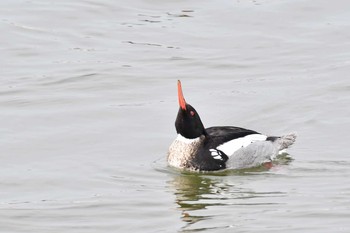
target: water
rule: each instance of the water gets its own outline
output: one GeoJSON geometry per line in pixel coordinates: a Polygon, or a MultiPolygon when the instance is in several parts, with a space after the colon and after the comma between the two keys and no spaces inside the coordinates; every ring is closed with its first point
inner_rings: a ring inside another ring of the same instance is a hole
{"type": "Polygon", "coordinates": [[[102,0],[60,1],[16,1],[4,0],[0,2],[1,49],[0,90],[1,165],[0,174],[0,232],[7,232],[190,232],[330,232],[350,232],[349,142],[350,82],[347,76],[350,70],[350,24],[348,9],[350,5],[349,1],[271,1],[267,0],[245,1],[160,1],[132,0],[127,2],[102,0]],[[270,170],[258,169],[210,174],[181,173],[167,167],[165,160],[167,148],[175,137],[174,121],[178,109],[176,79],[182,79],[185,99],[196,108],[206,126],[223,125],[235,125],[274,135],[297,131],[299,136],[295,145],[289,152],[293,160],[280,161],[270,170]]]}

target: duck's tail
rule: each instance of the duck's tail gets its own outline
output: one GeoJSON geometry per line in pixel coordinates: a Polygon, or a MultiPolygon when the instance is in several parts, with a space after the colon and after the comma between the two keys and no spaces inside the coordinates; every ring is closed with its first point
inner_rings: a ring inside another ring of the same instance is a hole
{"type": "Polygon", "coordinates": [[[267,141],[272,141],[275,146],[275,150],[276,148],[278,152],[285,152],[285,150],[295,142],[297,136],[296,133],[291,133],[286,135],[278,137],[269,137],[268,136],[267,141]]]}
{"type": "Polygon", "coordinates": [[[267,137],[265,141],[256,141],[252,143],[245,147],[243,147],[238,150],[231,156],[227,162],[227,168],[236,169],[248,168],[253,167],[259,166],[263,164],[268,163],[275,159],[278,155],[286,152],[285,150],[295,142],[297,136],[296,133],[291,133],[286,135],[278,137],[271,136],[267,137]]]}
{"type": "Polygon", "coordinates": [[[297,135],[296,133],[291,133],[280,137],[277,141],[278,145],[279,143],[280,149],[278,150],[282,150],[286,149],[294,143],[296,139],[297,135]]]}

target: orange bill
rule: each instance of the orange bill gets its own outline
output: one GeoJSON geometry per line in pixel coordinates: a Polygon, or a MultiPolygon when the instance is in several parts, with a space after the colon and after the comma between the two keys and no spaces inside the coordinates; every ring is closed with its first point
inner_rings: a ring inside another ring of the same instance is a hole
{"type": "Polygon", "coordinates": [[[179,79],[177,84],[178,86],[178,96],[179,104],[181,108],[181,109],[186,110],[186,102],[184,98],[181,85],[181,81],[179,79]]]}

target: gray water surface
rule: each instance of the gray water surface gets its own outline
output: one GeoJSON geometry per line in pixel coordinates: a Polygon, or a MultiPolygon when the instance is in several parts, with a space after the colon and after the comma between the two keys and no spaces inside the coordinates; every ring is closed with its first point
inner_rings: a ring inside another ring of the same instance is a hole
{"type": "Polygon", "coordinates": [[[252,1],[151,1],[143,0],[119,1],[103,0],[55,1],[33,0],[2,0],[0,4],[0,62],[0,147],[0,232],[48,233],[53,232],[293,232],[350,232],[350,156],[349,151],[350,107],[350,2],[345,0],[289,1],[256,0],[252,1]],[[176,136],[174,122],[178,108],[176,82],[181,78],[186,100],[197,109],[205,126],[231,125],[249,128],[270,135],[280,135],[294,131],[298,133],[297,143],[288,151],[293,160],[281,161],[269,170],[259,169],[218,173],[182,173],[167,167],[165,160],[167,148],[176,136]]]}

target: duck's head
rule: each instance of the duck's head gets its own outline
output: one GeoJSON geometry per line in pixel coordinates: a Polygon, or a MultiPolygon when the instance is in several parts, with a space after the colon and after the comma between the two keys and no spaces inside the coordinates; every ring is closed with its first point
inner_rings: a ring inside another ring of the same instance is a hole
{"type": "Polygon", "coordinates": [[[203,135],[206,135],[205,129],[200,118],[200,117],[195,109],[189,104],[185,101],[183,94],[180,80],[179,79],[177,84],[178,88],[178,98],[180,107],[177,116],[175,123],[175,125],[177,133],[188,139],[192,139],[197,138],[203,135]]]}

